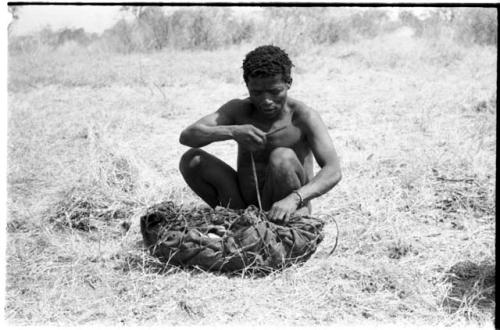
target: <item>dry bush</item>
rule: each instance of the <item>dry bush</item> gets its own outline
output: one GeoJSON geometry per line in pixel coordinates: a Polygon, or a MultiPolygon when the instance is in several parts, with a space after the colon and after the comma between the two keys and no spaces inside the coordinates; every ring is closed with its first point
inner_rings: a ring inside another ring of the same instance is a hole
{"type": "Polygon", "coordinates": [[[312,45],[332,44],[342,40],[350,40],[354,38],[372,38],[397,27],[393,22],[389,22],[387,12],[379,9],[371,9],[340,16],[330,8],[264,8],[260,16],[252,17],[235,16],[229,8],[213,8],[179,9],[168,15],[159,7],[124,7],[133,11],[135,17],[132,21],[123,19],[119,21],[112,27],[103,32],[101,36],[87,34],[81,29],[75,30],[67,29],[56,31],[47,28],[36,36],[11,38],[11,52],[27,52],[43,44],[53,49],[63,46],[67,41],[73,41],[82,46],[107,52],[123,53],[157,51],[165,48],[176,49],[206,49],[210,50],[251,41],[255,43],[272,43],[293,49],[296,53],[312,45]]]}
{"type": "Polygon", "coordinates": [[[389,19],[387,14],[384,10],[376,9],[370,9],[343,15],[336,15],[337,8],[281,8],[268,7],[264,9],[263,17],[257,24],[256,32],[253,38],[253,42],[276,44],[288,49],[294,54],[298,54],[314,45],[330,45],[340,41],[348,41],[361,38],[372,38],[386,32],[389,19]]]}
{"type": "Polygon", "coordinates": [[[397,26],[388,27],[389,20],[389,16],[385,10],[377,9],[369,9],[362,12],[353,14],[349,19],[349,26],[348,30],[352,31],[351,33],[370,38],[380,35],[395,28],[397,26]]]}
{"type": "Polygon", "coordinates": [[[229,45],[238,44],[244,41],[251,36],[251,24],[241,20],[237,20],[231,16],[230,10],[226,8],[210,8],[206,9],[200,9],[188,11],[181,10],[174,12],[170,18],[169,25],[172,31],[172,36],[169,40],[169,44],[174,48],[179,49],[215,49],[229,45]]]}
{"type": "Polygon", "coordinates": [[[140,51],[142,47],[141,40],[138,38],[133,25],[122,19],[115,24],[112,28],[105,31],[103,33],[101,40],[98,41],[99,46],[107,51],[123,53],[129,53],[135,51],[140,51]]]}
{"type": "Polygon", "coordinates": [[[400,12],[400,19],[404,25],[409,26],[414,29],[415,36],[431,39],[443,37],[453,39],[461,44],[470,45],[474,44],[485,45],[497,45],[498,18],[496,9],[492,8],[437,8],[424,18],[420,18],[408,10],[400,12]]]}
{"type": "Polygon", "coordinates": [[[136,19],[130,23],[122,19],[112,27],[104,32],[100,45],[112,51],[127,53],[134,51],[141,51],[160,50],[166,47],[176,49],[214,49],[229,45],[236,45],[249,39],[253,32],[253,25],[250,21],[239,18],[233,17],[228,8],[210,8],[190,10],[184,9],[175,10],[172,14],[167,15],[158,7],[139,7],[136,11],[136,19]]]}
{"type": "Polygon", "coordinates": [[[29,35],[15,36],[9,36],[9,52],[15,54],[33,54],[41,51],[51,51],[60,47],[64,47],[68,43],[79,45],[84,47],[97,40],[98,37],[96,33],[88,33],[82,28],[75,29],[69,28],[63,28],[53,31],[50,26],[46,26],[39,31],[29,35]]]}
{"type": "Polygon", "coordinates": [[[372,38],[396,31],[402,26],[411,27],[416,37],[432,40],[454,40],[462,44],[497,45],[497,18],[495,9],[483,8],[434,8],[426,18],[417,17],[411,10],[402,11],[398,20],[390,20],[386,10],[370,8],[352,11],[339,15],[343,8],[324,8],[318,7],[304,8],[266,7],[258,15],[247,17],[235,16],[229,8],[208,8],[178,9],[167,15],[162,8],[144,6],[123,8],[134,13],[134,20],[120,20],[112,27],[103,32],[101,36],[86,33],[83,29],[63,29],[56,31],[46,28],[40,32],[31,36],[11,37],[9,41],[9,51],[15,53],[35,52],[44,47],[55,49],[70,41],[87,48],[97,49],[104,52],[113,52],[124,53],[158,51],[162,49],[202,49],[211,50],[247,42],[262,44],[275,44],[292,50],[293,54],[298,54],[314,45],[329,45],[342,41],[353,41],[372,38]]]}
{"type": "Polygon", "coordinates": [[[497,10],[493,8],[463,8],[457,12],[456,19],[454,22],[456,32],[454,38],[463,43],[469,44],[492,45],[497,45],[498,35],[498,19],[497,10]]]}

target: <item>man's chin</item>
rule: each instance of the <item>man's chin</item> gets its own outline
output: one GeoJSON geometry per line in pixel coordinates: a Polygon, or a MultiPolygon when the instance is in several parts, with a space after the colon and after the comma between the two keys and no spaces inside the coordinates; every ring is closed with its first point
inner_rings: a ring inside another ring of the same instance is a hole
{"type": "Polygon", "coordinates": [[[268,110],[267,111],[262,109],[260,110],[261,114],[268,118],[273,118],[277,116],[280,112],[278,109],[268,110]]]}

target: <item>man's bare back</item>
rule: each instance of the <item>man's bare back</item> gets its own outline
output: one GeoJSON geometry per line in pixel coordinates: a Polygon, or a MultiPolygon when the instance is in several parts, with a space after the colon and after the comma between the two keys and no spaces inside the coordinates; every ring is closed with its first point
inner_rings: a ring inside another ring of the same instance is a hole
{"type": "Polygon", "coordinates": [[[327,192],[340,181],[341,176],[338,158],[327,129],[318,113],[300,102],[289,97],[287,93],[292,81],[290,74],[291,62],[282,50],[274,46],[263,46],[256,49],[248,54],[244,62],[244,77],[249,93],[249,99],[236,99],[228,102],[213,113],[203,117],[181,132],[180,142],[193,148],[184,154],[180,163],[180,170],[189,186],[205,201],[213,207],[219,205],[235,208],[244,208],[252,204],[257,206],[257,197],[252,169],[252,155],[255,162],[263,208],[267,211],[271,221],[287,221],[294,212],[310,211],[310,200],[327,192]],[[236,171],[216,157],[199,148],[208,144],[229,139],[235,140],[238,144],[238,158],[236,171]],[[321,168],[317,175],[313,174],[313,156],[321,168]]]}

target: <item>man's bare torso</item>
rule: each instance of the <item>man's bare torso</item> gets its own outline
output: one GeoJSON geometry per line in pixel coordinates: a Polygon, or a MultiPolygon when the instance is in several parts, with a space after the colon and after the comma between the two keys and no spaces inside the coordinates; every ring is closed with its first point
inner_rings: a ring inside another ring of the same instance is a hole
{"type": "MultiPolygon", "coordinates": [[[[267,136],[267,144],[265,149],[253,152],[254,159],[261,191],[265,181],[265,173],[269,158],[270,151],[278,147],[286,147],[294,150],[306,173],[307,183],[313,176],[313,155],[306,139],[301,119],[310,110],[301,103],[288,97],[288,100],[283,112],[276,119],[260,118],[258,113],[248,99],[241,100],[234,112],[234,118],[235,124],[239,125],[250,124],[265,132],[270,132],[285,126],[285,128],[267,136]]],[[[255,195],[255,191],[250,152],[242,147],[238,146],[237,170],[241,193],[243,198],[248,201],[253,200],[255,195]]]]}

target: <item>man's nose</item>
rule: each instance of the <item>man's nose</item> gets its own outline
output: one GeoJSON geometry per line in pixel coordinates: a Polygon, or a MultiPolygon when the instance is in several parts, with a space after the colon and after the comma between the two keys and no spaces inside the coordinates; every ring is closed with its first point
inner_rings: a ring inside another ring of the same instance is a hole
{"type": "Polygon", "coordinates": [[[263,104],[267,104],[269,105],[273,103],[272,99],[270,95],[266,93],[267,94],[264,94],[262,98],[262,102],[263,104]]]}

